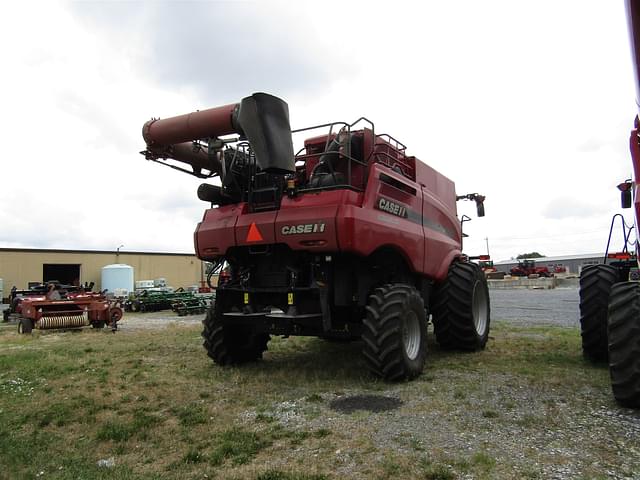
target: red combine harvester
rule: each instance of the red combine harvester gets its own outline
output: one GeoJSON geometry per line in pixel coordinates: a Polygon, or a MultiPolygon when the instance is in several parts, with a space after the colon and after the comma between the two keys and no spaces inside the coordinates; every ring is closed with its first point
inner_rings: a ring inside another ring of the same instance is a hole
{"type": "MultiPolygon", "coordinates": [[[[638,249],[637,232],[640,215],[640,196],[638,190],[638,182],[640,178],[640,123],[637,116],[630,137],[630,149],[635,181],[627,181],[619,185],[623,208],[630,208],[633,202],[635,206],[635,226],[627,226],[622,215],[616,214],[612,221],[606,253],[602,263],[584,268],[580,278],[580,317],[583,353],[593,361],[608,361],[613,393],[618,403],[626,407],[640,408],[640,284],[638,280],[638,261],[636,253],[638,249]],[[616,218],[620,218],[622,225],[623,247],[620,253],[609,254],[611,236],[616,218]],[[636,233],[636,241],[629,242],[633,229],[636,233]],[[635,251],[628,251],[630,243],[635,251]]],[[[640,0],[626,0],[626,6],[635,70],[637,104],[640,108],[640,0]]]]}
{"type": "Polygon", "coordinates": [[[11,296],[11,306],[3,312],[4,320],[9,322],[12,318],[18,322],[18,333],[23,334],[31,333],[33,329],[41,330],[79,328],[91,325],[94,328],[103,328],[108,324],[114,331],[117,327],[117,322],[122,318],[123,312],[119,305],[111,302],[102,294],[90,291],[86,291],[82,288],[55,284],[50,284],[54,287],[48,293],[45,285],[29,290],[13,292],[11,296]],[[55,295],[50,294],[55,291],[55,295]]]}
{"type": "Polygon", "coordinates": [[[484,215],[483,196],[474,194],[456,196],[453,182],[407,152],[404,145],[387,134],[376,134],[373,123],[363,117],[353,123],[335,123],[291,131],[287,103],[276,97],[258,92],[238,103],[161,120],[154,119],[144,124],[145,157],[204,179],[219,176],[221,185],[201,184],[197,197],[211,204],[193,235],[198,258],[214,263],[219,274],[215,303],[204,319],[204,345],[211,359],[222,365],[261,359],[271,335],[308,335],[330,339],[363,340],[363,355],[371,372],[390,381],[415,377],[422,372],[426,355],[428,318],[432,314],[437,340],[442,347],[469,350],[483,349],[489,336],[490,308],[486,279],[481,269],[461,253],[462,231],[456,208],[456,200],[475,200],[479,216],[484,215]],[[294,137],[302,137],[294,155],[294,137]],[[188,163],[189,169],[170,160],[188,163]]]}

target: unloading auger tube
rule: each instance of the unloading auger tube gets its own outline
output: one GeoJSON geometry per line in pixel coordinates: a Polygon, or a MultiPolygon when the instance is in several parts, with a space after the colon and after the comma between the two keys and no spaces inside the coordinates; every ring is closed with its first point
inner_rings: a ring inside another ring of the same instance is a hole
{"type": "Polygon", "coordinates": [[[219,137],[235,134],[248,141],[255,156],[257,165],[261,170],[270,173],[290,173],[295,171],[294,155],[289,118],[288,105],[280,98],[264,93],[255,93],[236,103],[164,119],[153,119],[146,122],[142,129],[142,135],[146,143],[147,149],[141,153],[149,160],[172,159],[191,165],[196,176],[221,175],[223,170],[221,161],[224,144],[219,137]],[[208,175],[203,174],[202,170],[209,171],[208,175]]]}

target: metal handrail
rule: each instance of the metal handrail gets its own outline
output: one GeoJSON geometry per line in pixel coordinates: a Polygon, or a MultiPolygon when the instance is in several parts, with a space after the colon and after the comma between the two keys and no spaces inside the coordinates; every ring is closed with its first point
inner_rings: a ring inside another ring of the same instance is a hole
{"type": "MultiPolygon", "coordinates": [[[[628,248],[631,232],[635,229],[635,225],[628,226],[622,214],[616,213],[612,218],[608,240],[603,262],[606,265],[608,256],[613,229],[615,225],[616,218],[619,217],[621,221],[622,234],[624,241],[624,245],[621,253],[629,253],[628,248]]],[[[633,243],[637,244],[637,240],[633,243]]]]}

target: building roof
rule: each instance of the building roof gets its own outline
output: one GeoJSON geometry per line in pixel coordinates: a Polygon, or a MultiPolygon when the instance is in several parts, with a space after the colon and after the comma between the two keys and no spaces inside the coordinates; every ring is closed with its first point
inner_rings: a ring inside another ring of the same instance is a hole
{"type": "MultiPolygon", "coordinates": [[[[560,256],[546,257],[531,258],[530,260],[534,260],[537,262],[555,262],[560,263],[564,261],[575,260],[600,259],[604,259],[604,253],[593,253],[591,254],[567,255],[560,256]]],[[[495,262],[494,261],[494,265],[502,265],[516,263],[520,260],[525,260],[523,259],[510,259],[508,260],[503,260],[495,262]]]]}

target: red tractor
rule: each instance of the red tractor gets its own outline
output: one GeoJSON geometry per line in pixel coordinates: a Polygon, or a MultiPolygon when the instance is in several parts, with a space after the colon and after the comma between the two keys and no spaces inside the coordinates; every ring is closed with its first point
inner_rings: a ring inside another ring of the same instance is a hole
{"type": "Polygon", "coordinates": [[[104,295],[78,287],[61,285],[57,283],[37,286],[25,291],[12,291],[10,307],[3,311],[4,321],[15,320],[18,324],[18,333],[23,334],[31,333],[33,329],[58,329],[79,328],[91,325],[95,328],[104,328],[106,324],[116,331],[118,321],[122,318],[123,312],[119,305],[108,300],[104,295]]]}
{"type": "Polygon", "coordinates": [[[238,103],[161,120],[154,119],[144,123],[145,157],[202,178],[219,177],[220,185],[201,184],[197,196],[211,205],[193,234],[198,258],[215,264],[213,271],[220,272],[215,303],[204,319],[204,348],[217,365],[236,364],[261,358],[271,335],[302,335],[345,340],[362,339],[364,359],[372,373],[387,380],[409,379],[422,373],[426,355],[428,318],[431,314],[438,343],[445,348],[472,350],[483,349],[489,336],[490,308],[486,279],[481,269],[462,254],[461,221],[457,218],[456,201],[465,198],[476,202],[480,216],[484,215],[483,196],[476,194],[456,196],[453,182],[407,152],[404,145],[389,135],[376,133],[373,123],[363,117],[353,123],[335,123],[291,131],[287,103],[271,95],[257,92],[238,103]],[[178,166],[173,159],[191,166],[178,166]]]}
{"type": "MultiPolygon", "coordinates": [[[[628,249],[630,244],[637,253],[639,241],[630,241],[632,230],[637,231],[640,214],[640,198],[638,190],[638,180],[640,176],[640,123],[637,116],[630,137],[630,148],[635,180],[622,183],[618,187],[621,192],[623,208],[630,208],[633,202],[635,206],[635,225],[627,226],[621,214],[615,215],[612,221],[606,253],[602,263],[584,268],[580,278],[580,317],[583,354],[591,360],[608,362],[613,394],[620,405],[640,409],[640,286],[638,275],[638,260],[636,254],[628,249]],[[608,254],[613,228],[617,217],[622,220],[623,251],[613,254],[608,254]]],[[[627,0],[626,5],[632,51],[635,62],[637,101],[640,101],[640,0],[627,0]]]]}
{"type": "Polygon", "coordinates": [[[527,277],[530,275],[538,275],[541,277],[549,277],[553,275],[546,266],[542,267],[536,266],[536,261],[528,259],[523,260],[519,261],[517,266],[510,269],[510,274],[513,276],[522,276],[527,277]]]}

